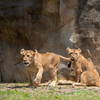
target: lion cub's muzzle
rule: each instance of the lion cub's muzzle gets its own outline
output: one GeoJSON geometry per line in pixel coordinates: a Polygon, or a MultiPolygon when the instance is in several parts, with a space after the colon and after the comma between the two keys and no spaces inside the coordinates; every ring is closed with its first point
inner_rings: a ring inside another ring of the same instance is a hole
{"type": "Polygon", "coordinates": [[[72,57],[73,58],[70,58],[73,63],[74,61],[75,63],[76,59],[72,57]]]}
{"type": "Polygon", "coordinates": [[[26,60],[23,60],[24,65],[27,66],[31,63],[30,62],[26,62],[26,60]]]}

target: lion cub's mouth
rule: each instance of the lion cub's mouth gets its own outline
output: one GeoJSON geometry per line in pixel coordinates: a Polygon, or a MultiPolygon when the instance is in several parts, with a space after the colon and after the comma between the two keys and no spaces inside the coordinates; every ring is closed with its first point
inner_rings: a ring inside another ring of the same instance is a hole
{"type": "Polygon", "coordinates": [[[71,59],[72,62],[75,62],[75,59],[71,59]]]}
{"type": "Polygon", "coordinates": [[[28,63],[24,63],[25,66],[28,66],[30,64],[28,63]]]}

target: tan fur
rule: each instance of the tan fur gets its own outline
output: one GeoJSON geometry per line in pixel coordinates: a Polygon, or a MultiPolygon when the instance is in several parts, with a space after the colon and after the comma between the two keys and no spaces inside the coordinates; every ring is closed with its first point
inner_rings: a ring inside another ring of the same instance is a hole
{"type": "Polygon", "coordinates": [[[76,85],[91,85],[100,86],[99,74],[98,73],[95,68],[93,64],[85,58],[79,53],[81,53],[81,49],[70,49],[69,47],[67,48],[69,57],[71,60],[72,67],[74,67],[76,76],[76,80],[74,81],[79,82],[79,78],[81,74],[81,83],[77,84],[79,83],[73,84],[76,85]]]}
{"type": "Polygon", "coordinates": [[[60,58],[61,60],[65,60],[67,61],[71,59],[64,57],[63,56],[52,53],[46,52],[48,53],[38,53],[38,52],[36,49],[35,52],[31,50],[27,50],[21,49],[20,53],[23,55],[23,62],[27,67],[29,75],[30,81],[30,85],[36,87],[38,86],[40,82],[42,77],[43,71],[49,70],[51,74],[52,80],[52,82],[48,85],[51,86],[55,86],[55,85],[57,78],[57,69],[60,62],[60,58]],[[35,80],[34,78],[35,72],[36,74],[37,72],[36,76],[35,80]]]}

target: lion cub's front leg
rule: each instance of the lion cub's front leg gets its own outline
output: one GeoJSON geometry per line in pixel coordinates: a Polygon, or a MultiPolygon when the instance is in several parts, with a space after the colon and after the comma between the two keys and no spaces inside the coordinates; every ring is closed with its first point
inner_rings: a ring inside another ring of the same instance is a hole
{"type": "Polygon", "coordinates": [[[30,83],[31,88],[33,85],[33,81],[35,77],[35,73],[30,72],[28,71],[30,83]]]}
{"type": "Polygon", "coordinates": [[[75,70],[76,77],[75,82],[78,83],[79,81],[80,76],[82,72],[82,70],[80,69],[76,69],[78,70],[75,70]]]}
{"type": "Polygon", "coordinates": [[[39,66],[38,67],[38,71],[36,77],[33,82],[33,86],[36,87],[38,86],[41,81],[42,76],[43,72],[43,68],[39,66]]]}

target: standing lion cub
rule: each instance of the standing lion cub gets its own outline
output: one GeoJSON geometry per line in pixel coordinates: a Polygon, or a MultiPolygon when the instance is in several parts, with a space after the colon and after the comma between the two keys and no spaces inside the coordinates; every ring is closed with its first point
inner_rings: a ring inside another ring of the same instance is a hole
{"type": "Polygon", "coordinates": [[[52,80],[52,82],[48,85],[51,86],[55,86],[57,78],[57,69],[60,62],[60,59],[63,60],[67,61],[68,59],[70,62],[70,58],[63,57],[63,56],[52,53],[46,52],[48,53],[38,53],[38,52],[36,49],[35,52],[31,50],[27,50],[21,49],[21,50],[20,52],[22,56],[23,54],[23,62],[25,66],[27,66],[29,77],[30,81],[30,85],[36,87],[38,86],[41,81],[42,76],[43,72],[44,71],[49,70],[51,74],[52,80]],[[37,73],[36,76],[36,77],[34,80],[35,74],[36,73],[37,73]]]}
{"type": "Polygon", "coordinates": [[[76,77],[76,81],[77,83],[72,84],[75,85],[89,85],[93,86],[94,85],[99,87],[100,86],[100,82],[99,75],[95,68],[93,64],[85,58],[79,53],[81,53],[81,49],[70,49],[69,47],[67,48],[69,57],[71,60],[71,64],[72,66],[75,70],[76,77]],[[80,74],[81,76],[81,82],[79,83],[78,84],[79,80],[80,74]]]}

